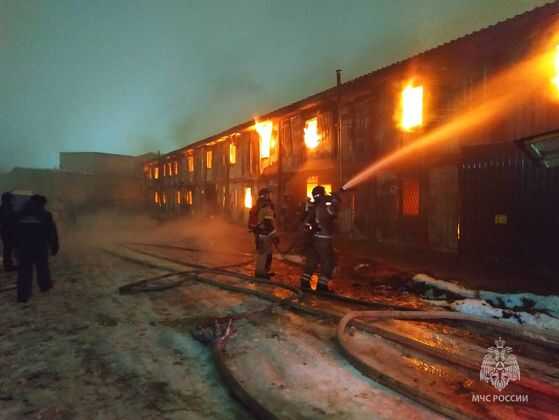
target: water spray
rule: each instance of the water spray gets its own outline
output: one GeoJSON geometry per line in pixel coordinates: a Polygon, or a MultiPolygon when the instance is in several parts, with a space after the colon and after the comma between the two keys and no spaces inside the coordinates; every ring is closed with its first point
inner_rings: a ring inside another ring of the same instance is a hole
{"type": "Polygon", "coordinates": [[[413,157],[415,153],[454,138],[459,138],[463,139],[467,136],[471,136],[474,131],[491,123],[503,118],[517,106],[526,103],[536,91],[537,96],[549,91],[549,63],[552,61],[548,53],[537,55],[520,63],[478,86],[471,94],[471,101],[467,103],[458,100],[452,108],[461,110],[452,114],[446,123],[421,136],[416,140],[400,148],[394,152],[376,161],[358,173],[341,187],[340,192],[347,191],[368,180],[380,171],[391,167],[404,160],[413,157]]]}

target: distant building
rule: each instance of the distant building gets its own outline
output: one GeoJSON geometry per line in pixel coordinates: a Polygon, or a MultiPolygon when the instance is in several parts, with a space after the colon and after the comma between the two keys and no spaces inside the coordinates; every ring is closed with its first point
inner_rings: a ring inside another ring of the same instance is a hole
{"type": "Polygon", "coordinates": [[[76,211],[89,211],[102,208],[116,208],[130,210],[141,209],[145,203],[144,183],[141,176],[141,169],[146,161],[155,157],[154,153],[138,156],[130,156],[91,152],[60,153],[60,169],[21,168],[17,167],[6,173],[0,174],[0,191],[27,190],[44,195],[48,198],[50,207],[70,207],[76,211]]]}

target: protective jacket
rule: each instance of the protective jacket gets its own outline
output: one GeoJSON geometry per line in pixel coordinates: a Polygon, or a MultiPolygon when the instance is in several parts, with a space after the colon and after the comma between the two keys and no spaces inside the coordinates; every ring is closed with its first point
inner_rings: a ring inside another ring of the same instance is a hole
{"type": "Polygon", "coordinates": [[[314,202],[308,202],[306,208],[305,220],[304,221],[306,230],[315,237],[320,238],[332,238],[335,230],[335,221],[337,214],[337,200],[331,196],[325,196],[314,202]]]}
{"type": "Polygon", "coordinates": [[[51,214],[49,211],[42,209],[25,210],[18,215],[15,227],[16,241],[16,245],[19,253],[24,254],[28,252],[34,253],[34,251],[39,251],[45,249],[49,249],[54,256],[59,251],[59,243],[57,229],[51,214]]]}

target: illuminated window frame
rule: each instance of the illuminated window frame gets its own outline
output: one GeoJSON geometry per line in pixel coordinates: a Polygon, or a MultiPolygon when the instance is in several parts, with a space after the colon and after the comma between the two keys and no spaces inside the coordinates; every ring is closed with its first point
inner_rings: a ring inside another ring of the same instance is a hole
{"type": "Polygon", "coordinates": [[[232,142],[232,143],[229,144],[229,163],[232,165],[236,164],[237,160],[237,148],[236,144],[232,142]]]}
{"type": "Polygon", "coordinates": [[[403,90],[401,96],[401,105],[402,109],[401,120],[401,126],[404,131],[411,131],[422,126],[423,124],[424,102],[424,87],[421,85],[416,85],[408,84],[403,90]]]}
{"type": "Polygon", "coordinates": [[[213,161],[213,151],[211,150],[207,150],[206,153],[206,168],[208,169],[212,169],[213,161]]]}

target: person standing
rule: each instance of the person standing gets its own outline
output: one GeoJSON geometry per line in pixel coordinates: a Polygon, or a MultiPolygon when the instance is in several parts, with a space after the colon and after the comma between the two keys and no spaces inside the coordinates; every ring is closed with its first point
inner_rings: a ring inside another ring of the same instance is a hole
{"type": "Polygon", "coordinates": [[[333,239],[338,201],[335,196],[326,195],[325,187],[319,185],[313,188],[312,193],[312,201],[308,203],[305,209],[304,225],[306,234],[306,239],[304,245],[306,259],[303,273],[300,280],[301,289],[306,290],[311,290],[310,280],[319,265],[319,275],[317,291],[330,292],[329,284],[335,267],[335,255],[333,247],[333,239]]]}
{"type": "Polygon", "coordinates": [[[0,214],[0,235],[2,243],[3,253],[3,267],[6,272],[14,271],[15,267],[13,258],[14,248],[14,213],[13,204],[14,198],[13,194],[9,192],[4,192],[1,197],[0,214]]]}
{"type": "Polygon", "coordinates": [[[252,225],[251,229],[255,236],[256,254],[255,273],[255,277],[264,278],[268,279],[272,276],[271,267],[273,256],[273,245],[278,244],[279,240],[276,230],[276,226],[275,211],[273,203],[270,197],[270,189],[264,188],[259,191],[259,196],[254,210],[255,220],[252,225]]]}
{"type": "Polygon", "coordinates": [[[49,263],[49,251],[54,256],[59,252],[59,243],[56,225],[50,212],[45,209],[47,201],[45,197],[40,195],[33,195],[25,205],[21,212],[17,217],[15,227],[17,252],[19,263],[17,283],[17,301],[23,303],[27,302],[31,296],[34,269],[37,271],[37,282],[41,292],[45,292],[52,288],[53,284],[50,276],[49,263]]]}

